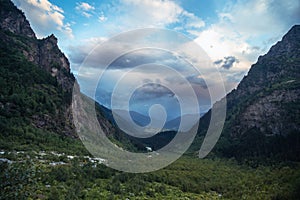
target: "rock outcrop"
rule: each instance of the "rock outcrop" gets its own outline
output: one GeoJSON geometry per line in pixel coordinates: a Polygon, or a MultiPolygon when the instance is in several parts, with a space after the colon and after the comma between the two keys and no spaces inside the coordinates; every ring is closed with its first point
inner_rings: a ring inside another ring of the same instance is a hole
{"type": "Polygon", "coordinates": [[[0,0],[1,9],[0,10],[0,18],[1,16],[0,24],[0,28],[3,30],[7,30],[15,34],[18,34],[23,35],[30,38],[36,38],[35,34],[31,28],[29,23],[23,13],[23,12],[13,7],[13,3],[9,1],[4,0],[0,0]]]}
{"type": "MultiPolygon", "coordinates": [[[[24,37],[19,39],[24,44],[20,46],[23,54],[29,61],[41,67],[56,77],[58,82],[62,85],[63,89],[71,91],[75,80],[73,76],[70,72],[70,64],[67,58],[61,51],[58,46],[58,42],[56,37],[53,34],[43,39],[39,40],[36,38],[35,34],[31,28],[30,25],[23,12],[19,10],[15,7],[11,1],[1,0],[0,19],[0,26],[2,31],[6,31],[22,37],[24,37]]],[[[4,34],[2,40],[9,42],[10,38],[6,34],[6,37],[4,34]]]]}

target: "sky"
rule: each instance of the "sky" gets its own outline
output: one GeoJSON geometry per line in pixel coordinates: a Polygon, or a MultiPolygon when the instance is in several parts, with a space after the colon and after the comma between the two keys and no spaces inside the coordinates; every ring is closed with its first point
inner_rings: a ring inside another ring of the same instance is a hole
{"type": "MultiPolygon", "coordinates": [[[[278,41],[294,24],[300,24],[300,0],[294,0],[170,0],[108,0],[94,1],[90,0],[78,1],[44,0],[12,0],[18,7],[23,10],[38,38],[43,38],[54,33],[59,41],[59,46],[69,59],[72,71],[80,81],[81,90],[89,96],[93,96],[89,86],[91,84],[90,80],[99,80],[95,76],[95,67],[87,66],[85,70],[79,72],[85,59],[96,46],[122,33],[143,28],[158,28],[170,30],[182,34],[201,47],[210,59],[213,68],[218,70],[224,83],[226,92],[230,91],[237,86],[240,81],[247,73],[251,65],[255,63],[260,55],[267,53],[268,49],[278,41]]],[[[95,97],[109,108],[111,99],[113,88],[119,78],[137,65],[155,63],[159,60],[159,64],[170,65],[175,69],[180,69],[186,79],[191,83],[199,101],[204,101],[200,104],[201,109],[207,110],[213,102],[222,97],[222,93],[214,99],[209,99],[206,89],[207,79],[213,79],[211,75],[195,73],[188,63],[181,63],[171,52],[139,50],[120,57],[111,65],[111,69],[105,72],[105,77],[97,87],[95,97]]],[[[150,107],[145,105],[156,100],[161,103],[171,102],[178,105],[178,100],[171,99],[177,96],[166,88],[160,86],[164,83],[173,83],[175,88],[180,86],[178,79],[171,81],[172,77],[162,73],[159,70],[134,74],[140,77],[141,88],[136,90],[130,101],[133,110],[141,109],[144,105],[146,111],[150,107]]],[[[117,44],[111,49],[106,49],[110,54],[117,55],[124,50],[117,44]]],[[[162,43],[170,44],[171,37],[167,38],[162,43]]],[[[105,53],[96,59],[104,59],[105,53]]],[[[214,78],[215,84],[219,82],[219,78],[214,78]]],[[[152,38],[151,42],[155,42],[152,38]]]]}

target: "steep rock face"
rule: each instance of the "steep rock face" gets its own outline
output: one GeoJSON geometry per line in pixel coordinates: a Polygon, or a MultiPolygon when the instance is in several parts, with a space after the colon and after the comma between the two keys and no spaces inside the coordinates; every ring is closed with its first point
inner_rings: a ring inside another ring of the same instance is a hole
{"type": "Polygon", "coordinates": [[[247,76],[242,80],[237,89],[227,96],[229,106],[228,113],[232,112],[232,108],[237,107],[241,107],[239,112],[235,112],[236,117],[230,126],[230,130],[232,135],[238,136],[245,133],[252,128],[258,129],[261,133],[269,135],[275,134],[286,135],[292,132],[299,132],[300,128],[300,125],[296,119],[300,117],[299,110],[295,108],[299,105],[300,95],[299,81],[300,77],[300,26],[294,26],[283,38],[282,40],[272,47],[266,55],[259,57],[258,62],[252,66],[247,76]],[[290,105],[294,105],[295,109],[289,109],[290,105]],[[234,103],[239,105],[229,105],[234,103]]]}
{"type": "MultiPolygon", "coordinates": [[[[299,160],[300,150],[299,146],[300,142],[300,49],[300,26],[296,24],[283,38],[283,39],[273,46],[266,55],[259,57],[257,63],[253,65],[236,89],[231,92],[226,96],[227,104],[227,113],[226,120],[220,141],[217,145],[216,150],[227,156],[245,157],[250,156],[271,156],[283,159],[299,160]]],[[[200,121],[199,135],[205,135],[210,116],[210,111],[200,121]]],[[[217,102],[214,106],[218,106],[217,102]]]]}
{"type": "Polygon", "coordinates": [[[296,120],[299,115],[299,110],[289,110],[288,107],[290,105],[299,103],[300,95],[300,89],[290,91],[288,90],[277,90],[268,95],[258,99],[249,105],[241,115],[240,118],[239,123],[233,127],[233,131],[237,134],[242,134],[246,132],[252,128],[257,128],[260,132],[270,136],[274,134],[281,135],[286,135],[294,131],[299,131],[299,125],[296,120]]]}
{"type": "Polygon", "coordinates": [[[29,23],[22,12],[22,11],[13,8],[13,3],[9,1],[4,0],[0,0],[1,9],[0,12],[1,21],[0,22],[0,28],[4,30],[7,30],[13,33],[22,35],[26,36],[30,38],[36,38],[35,34],[31,28],[29,23]]]}
{"type": "Polygon", "coordinates": [[[67,90],[71,90],[73,88],[73,84],[75,79],[67,75],[70,74],[70,64],[68,60],[64,54],[60,51],[57,44],[58,42],[56,37],[53,34],[48,37],[39,41],[38,46],[38,52],[39,52],[36,58],[34,58],[34,62],[38,65],[41,66],[46,70],[53,76],[57,78],[58,82],[62,85],[63,88],[67,90]]]}
{"type": "MultiPolygon", "coordinates": [[[[1,55],[10,54],[0,59],[3,60],[8,59],[15,64],[16,70],[7,67],[10,65],[2,64],[1,67],[8,70],[8,74],[15,74],[18,70],[20,63],[24,62],[24,73],[32,73],[33,78],[35,73],[43,73],[31,67],[26,70],[27,61],[39,68],[48,73],[48,75],[42,78],[45,80],[40,83],[35,83],[34,81],[26,86],[26,92],[41,93],[41,100],[35,99],[35,103],[40,104],[39,109],[37,105],[27,110],[32,122],[35,127],[45,129],[65,135],[76,137],[71,110],[71,103],[73,86],[78,85],[72,73],[71,75],[69,61],[59,48],[57,44],[57,38],[53,35],[43,39],[38,40],[21,10],[18,10],[10,0],[0,0],[0,21],[1,55]],[[51,77],[55,78],[57,82],[56,84],[51,77]],[[48,109],[44,104],[48,103],[48,109]]],[[[22,105],[19,106],[12,102],[16,100],[8,95],[14,95],[21,99],[26,96],[17,85],[21,85],[24,83],[19,83],[17,78],[15,81],[16,88],[9,93],[1,98],[1,104],[12,105],[7,107],[5,112],[9,112],[11,106],[22,109],[22,105]]],[[[18,74],[17,77],[22,77],[24,74],[18,74]]],[[[10,79],[3,75],[3,79],[10,79]]],[[[27,100],[24,98],[23,102],[27,100]]]]}
{"type": "MultiPolygon", "coordinates": [[[[0,86],[0,140],[3,138],[10,140],[17,134],[17,137],[25,137],[23,134],[32,129],[45,130],[62,135],[73,137],[78,137],[75,131],[72,108],[72,93],[74,88],[76,92],[76,103],[83,106],[85,102],[94,103],[92,100],[80,93],[80,89],[78,84],[70,70],[70,64],[66,56],[61,51],[58,46],[58,40],[53,34],[43,39],[38,40],[21,10],[18,10],[10,0],[0,0],[0,86]]],[[[110,122],[103,117],[98,106],[97,113],[100,125],[106,133],[114,133],[115,131],[110,122]]],[[[83,110],[82,115],[86,115],[83,110]]]]}
{"type": "MultiPolygon", "coordinates": [[[[37,40],[35,34],[31,28],[29,23],[23,13],[15,7],[11,1],[1,0],[0,19],[0,26],[2,31],[7,31],[16,35],[23,37],[22,43],[24,43],[20,47],[24,56],[31,62],[43,68],[57,78],[58,82],[62,85],[63,89],[71,91],[75,79],[71,73],[70,75],[70,65],[68,60],[64,54],[62,53],[57,44],[58,43],[57,39],[53,34],[41,40],[37,40]]],[[[11,37],[6,35],[1,39],[7,42],[13,38],[9,38],[11,37]]]]}

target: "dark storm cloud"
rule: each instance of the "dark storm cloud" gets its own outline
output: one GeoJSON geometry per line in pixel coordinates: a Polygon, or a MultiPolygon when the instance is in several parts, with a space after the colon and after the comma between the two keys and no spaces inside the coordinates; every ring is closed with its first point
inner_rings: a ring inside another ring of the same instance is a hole
{"type": "Polygon", "coordinates": [[[167,98],[174,97],[174,95],[172,91],[171,91],[167,88],[159,84],[155,83],[148,83],[139,88],[134,92],[133,97],[136,100],[149,100],[157,98],[165,97],[167,98]]]}
{"type": "Polygon", "coordinates": [[[225,69],[230,69],[232,67],[234,63],[238,63],[239,61],[236,57],[232,56],[227,56],[229,57],[225,57],[222,59],[215,61],[214,64],[221,67],[225,69]]]}
{"type": "Polygon", "coordinates": [[[193,76],[191,76],[187,77],[187,80],[191,83],[198,85],[200,85],[202,88],[207,89],[207,86],[205,81],[201,76],[197,75],[193,76]]]}
{"type": "Polygon", "coordinates": [[[159,50],[143,49],[145,50],[137,50],[121,56],[113,62],[110,65],[108,69],[118,69],[133,68],[143,64],[152,63],[157,63],[162,62],[171,55],[167,52],[159,50]]]}
{"type": "MultiPolygon", "coordinates": [[[[186,79],[189,83],[197,85],[200,85],[202,88],[207,89],[207,86],[205,80],[199,75],[193,75],[185,77],[185,81],[186,79]]],[[[174,76],[175,77],[171,77],[169,76],[164,79],[164,80],[170,83],[171,84],[177,84],[182,85],[186,83],[186,82],[182,80],[182,78],[174,76]]]]}
{"type": "MultiPolygon", "coordinates": [[[[83,63],[85,58],[89,55],[88,63],[85,64],[87,68],[93,68],[100,69],[106,67],[104,65],[108,59],[113,57],[116,59],[106,68],[109,70],[126,70],[135,68],[140,65],[149,64],[161,65],[169,67],[181,73],[195,72],[195,70],[192,65],[191,65],[183,59],[179,57],[172,55],[174,53],[159,49],[144,48],[146,49],[140,49],[126,53],[127,54],[120,54],[125,50],[126,45],[122,44],[118,45],[116,44],[115,48],[109,48],[104,51],[103,49],[99,49],[99,52],[95,52],[91,54],[89,52],[91,48],[77,46],[69,47],[69,51],[73,53],[69,56],[73,65],[72,67],[78,70],[80,65],[83,63]]],[[[149,72],[158,73],[157,70],[153,70],[150,68],[145,69],[145,73],[149,72]]]]}
{"type": "Polygon", "coordinates": [[[223,62],[222,58],[221,60],[218,60],[213,63],[216,65],[218,65],[222,63],[223,62]]]}
{"type": "Polygon", "coordinates": [[[78,65],[82,64],[84,60],[88,54],[87,49],[86,50],[82,48],[79,46],[70,46],[68,50],[71,52],[68,56],[69,56],[71,63],[74,64],[78,65]]]}

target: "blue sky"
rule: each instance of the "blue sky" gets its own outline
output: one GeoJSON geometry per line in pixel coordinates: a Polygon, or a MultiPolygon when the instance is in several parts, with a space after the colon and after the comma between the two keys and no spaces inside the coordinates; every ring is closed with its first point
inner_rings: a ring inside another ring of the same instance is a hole
{"type": "MultiPolygon", "coordinates": [[[[270,47],[277,41],[295,24],[300,24],[300,4],[299,0],[214,0],[108,0],[94,1],[90,0],[76,1],[46,0],[12,0],[18,7],[23,10],[39,39],[54,33],[58,38],[60,47],[70,60],[72,71],[76,74],[86,55],[98,44],[110,38],[123,32],[139,28],[164,28],[176,31],[185,35],[202,47],[211,59],[213,64],[218,68],[225,82],[226,92],[236,87],[239,82],[247,72],[252,64],[256,62],[259,55],[265,54],[270,47]]],[[[86,78],[85,81],[80,82],[82,90],[87,93],[89,82],[86,78]]]]}

